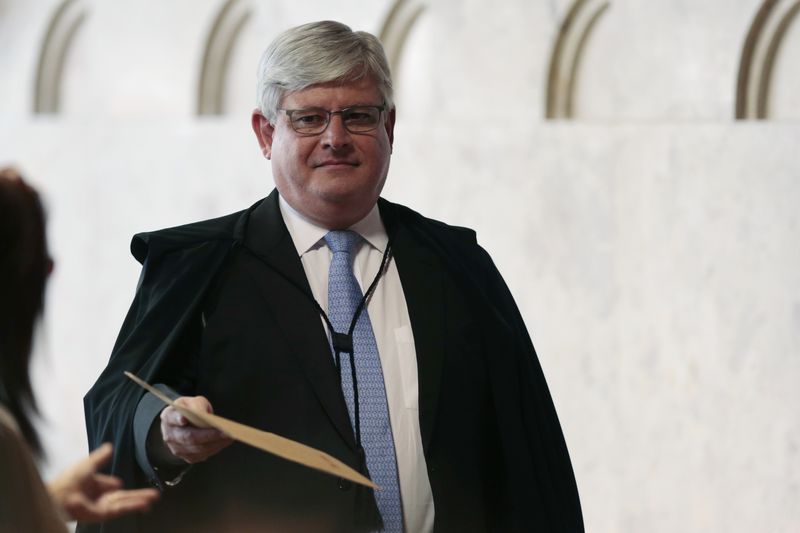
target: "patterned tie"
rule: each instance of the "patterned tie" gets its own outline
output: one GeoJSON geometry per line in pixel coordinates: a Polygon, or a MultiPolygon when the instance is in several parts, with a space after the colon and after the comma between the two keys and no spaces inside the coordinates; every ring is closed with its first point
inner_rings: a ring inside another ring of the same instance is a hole
{"type": "MultiPolygon", "coordinates": [[[[377,504],[384,522],[384,531],[403,533],[403,520],[395,451],[379,353],[366,307],[361,312],[353,333],[353,345],[359,401],[359,414],[361,433],[361,443],[365,451],[367,467],[371,478],[381,489],[375,492],[377,504]]],[[[363,296],[352,269],[354,250],[362,237],[351,231],[331,231],[323,238],[333,253],[328,280],[328,316],[336,332],[347,334],[355,312],[363,296]]],[[[341,354],[341,384],[352,424],[354,424],[353,382],[349,355],[341,354]]]]}

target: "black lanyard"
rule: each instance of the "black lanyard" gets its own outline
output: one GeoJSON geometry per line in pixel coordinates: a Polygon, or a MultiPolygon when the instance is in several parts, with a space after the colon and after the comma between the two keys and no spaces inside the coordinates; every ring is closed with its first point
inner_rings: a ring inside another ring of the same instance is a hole
{"type": "Polygon", "coordinates": [[[391,258],[392,240],[390,236],[385,249],[378,272],[360,301],[355,311],[347,333],[336,332],[328,316],[311,293],[284,273],[243,243],[240,244],[242,248],[301,292],[308,300],[312,302],[327,325],[331,335],[331,343],[334,354],[336,367],[341,389],[341,353],[349,354],[352,379],[354,412],[353,419],[356,442],[359,452],[363,453],[361,444],[360,415],[357,376],[354,356],[353,341],[353,333],[360,315],[374,292],[391,258]]]}

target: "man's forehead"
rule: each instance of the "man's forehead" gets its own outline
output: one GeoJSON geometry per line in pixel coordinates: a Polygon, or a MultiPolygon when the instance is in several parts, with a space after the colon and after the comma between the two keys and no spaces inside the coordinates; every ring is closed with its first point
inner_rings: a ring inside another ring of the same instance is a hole
{"type": "Polygon", "coordinates": [[[357,80],[333,81],[312,85],[304,89],[288,93],[284,95],[281,107],[286,108],[294,106],[326,106],[335,104],[356,105],[354,104],[375,105],[382,104],[380,91],[377,82],[369,76],[357,80]]]}

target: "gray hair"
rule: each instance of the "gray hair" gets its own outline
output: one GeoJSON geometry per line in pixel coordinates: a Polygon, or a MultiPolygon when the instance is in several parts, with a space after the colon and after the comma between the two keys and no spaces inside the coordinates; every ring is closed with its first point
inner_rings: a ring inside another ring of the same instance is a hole
{"type": "Polygon", "coordinates": [[[302,25],[285,31],[276,37],[262,55],[258,69],[257,102],[260,112],[273,123],[282,99],[288,93],[299,91],[313,85],[334,81],[354,81],[370,76],[376,80],[379,90],[388,109],[393,109],[393,91],[390,70],[382,44],[374,35],[361,31],[354,32],[346,25],[333,21],[322,21],[302,25]]]}

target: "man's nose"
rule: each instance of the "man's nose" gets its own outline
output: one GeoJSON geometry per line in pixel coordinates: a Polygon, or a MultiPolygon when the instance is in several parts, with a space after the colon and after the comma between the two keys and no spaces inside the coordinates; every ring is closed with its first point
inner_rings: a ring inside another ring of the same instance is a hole
{"type": "Polygon", "coordinates": [[[334,150],[338,150],[352,143],[352,137],[350,133],[345,127],[342,115],[337,113],[330,116],[330,120],[328,126],[324,132],[322,133],[321,140],[324,146],[332,148],[334,150]]]}

